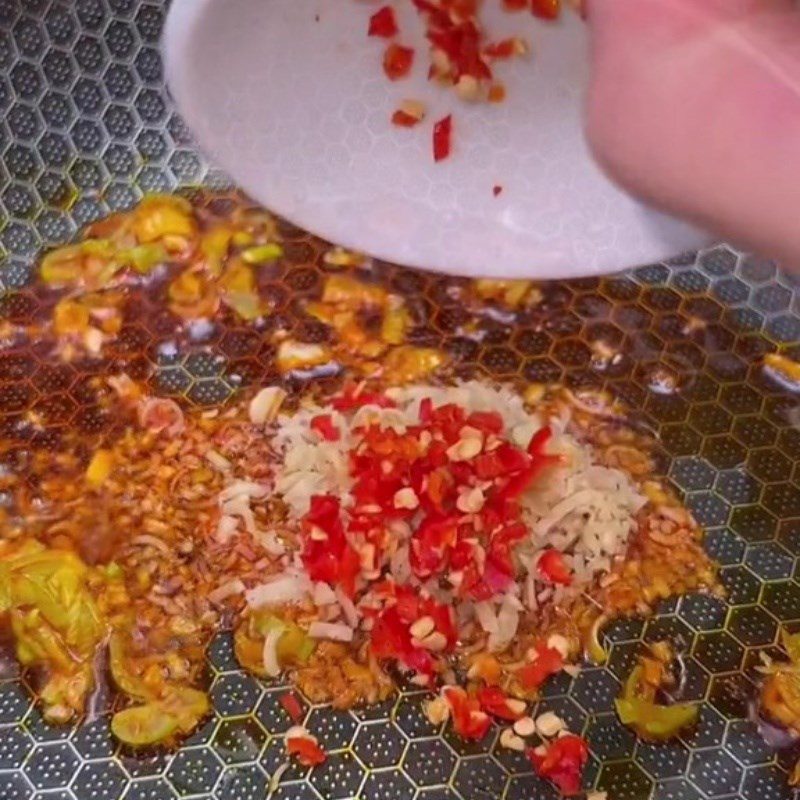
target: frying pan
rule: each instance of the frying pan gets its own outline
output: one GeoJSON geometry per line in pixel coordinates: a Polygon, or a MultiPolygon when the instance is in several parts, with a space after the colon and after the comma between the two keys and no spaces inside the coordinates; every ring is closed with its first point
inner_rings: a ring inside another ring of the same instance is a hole
{"type": "MultiPolygon", "coordinates": [[[[772,350],[799,357],[800,301],[797,281],[769,263],[721,245],[609,277],[544,284],[542,304],[515,319],[487,317],[480,341],[463,336],[464,308],[452,295],[459,281],[376,261],[375,273],[410,302],[421,321],[414,338],[448,350],[461,370],[505,380],[562,381],[571,386],[608,386],[660,437],[660,463],[707,532],[706,547],[721,565],[726,600],[694,595],[662,604],[655,619],[619,621],[607,631],[610,662],[550,682],[538,710],[552,709],[589,740],[593,752],[585,783],[606,790],[611,800],[697,800],[738,797],[777,800],[792,797],[785,778],[798,754],[772,751],[760,737],[747,712],[762,653],[776,655],[779,629],[800,624],[800,463],[799,396],[764,372],[761,357],[772,350]],[[705,701],[697,730],[668,745],[644,745],[618,723],[611,704],[643,643],[668,636],[684,653],[687,698],[705,701]]],[[[167,8],[164,3],[135,0],[6,0],[0,4],[0,205],[0,317],[20,326],[47,313],[34,286],[36,254],[66,240],[91,219],[131,205],[146,192],[228,187],[228,180],[196,150],[164,87],[159,41],[167,8]]],[[[221,633],[209,647],[207,676],[215,709],[214,717],[175,753],[132,754],[115,743],[109,731],[109,697],[99,697],[93,719],[75,727],[54,728],[43,723],[24,677],[7,661],[0,672],[0,796],[5,800],[171,800],[182,797],[222,800],[263,800],[271,773],[284,760],[280,735],[289,724],[278,702],[280,687],[260,682],[236,669],[229,636],[221,633]]],[[[149,380],[154,391],[200,405],[221,403],[247,384],[269,382],[275,373],[258,333],[248,328],[212,329],[203,340],[166,348],[174,332],[160,310],[143,304],[126,322],[109,360],[85,365],[60,363],[34,342],[3,340],[0,344],[0,428],[4,443],[20,448],[56,447],[65,425],[96,433],[110,423],[92,403],[87,387],[95,376],[111,369],[149,380]],[[37,431],[19,424],[30,410],[42,421],[37,431]]],[[[422,693],[410,690],[381,706],[344,713],[313,707],[308,724],[332,756],[312,773],[292,766],[274,797],[280,800],[355,798],[370,800],[523,800],[556,797],[552,787],[533,776],[524,758],[498,747],[496,730],[481,744],[466,744],[430,725],[421,710],[422,693]]],[[[281,321],[292,326],[297,302],[318,292],[328,244],[282,222],[287,257],[270,289],[281,321]]]]}

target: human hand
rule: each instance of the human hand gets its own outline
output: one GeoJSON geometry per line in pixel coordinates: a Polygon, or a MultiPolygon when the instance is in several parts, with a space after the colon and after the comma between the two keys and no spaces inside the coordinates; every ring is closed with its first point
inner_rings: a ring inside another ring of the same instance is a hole
{"type": "Polygon", "coordinates": [[[588,17],[592,38],[592,82],[588,106],[587,136],[598,161],[618,183],[650,204],[687,219],[729,239],[786,261],[786,266],[800,269],[800,12],[793,0],[588,0],[588,17]]]}

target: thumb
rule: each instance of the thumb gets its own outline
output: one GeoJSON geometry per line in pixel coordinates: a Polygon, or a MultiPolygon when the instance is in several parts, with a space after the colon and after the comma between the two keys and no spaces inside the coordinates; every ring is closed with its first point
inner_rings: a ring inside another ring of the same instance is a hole
{"type": "Polygon", "coordinates": [[[588,103],[587,136],[598,161],[615,181],[654,205],[702,225],[715,232],[800,264],[800,233],[793,222],[800,207],[800,17],[791,0],[589,0],[588,14],[592,43],[592,81],[588,103]]]}

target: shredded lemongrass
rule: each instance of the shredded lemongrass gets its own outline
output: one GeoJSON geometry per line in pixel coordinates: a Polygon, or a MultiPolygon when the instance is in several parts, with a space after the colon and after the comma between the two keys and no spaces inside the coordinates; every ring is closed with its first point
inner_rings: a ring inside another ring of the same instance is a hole
{"type": "Polygon", "coordinates": [[[270,780],[268,787],[267,798],[270,798],[278,789],[283,776],[290,767],[291,763],[287,761],[277,767],[270,780]]]}

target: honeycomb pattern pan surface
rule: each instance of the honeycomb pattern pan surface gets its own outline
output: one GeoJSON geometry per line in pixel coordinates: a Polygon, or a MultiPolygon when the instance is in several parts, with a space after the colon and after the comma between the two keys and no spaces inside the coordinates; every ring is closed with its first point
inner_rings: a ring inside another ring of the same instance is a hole
{"type": "MultiPolygon", "coordinates": [[[[720,564],[727,600],[692,595],[663,605],[656,619],[616,623],[608,632],[610,658],[606,668],[588,668],[550,683],[538,708],[554,710],[587,738],[593,751],[586,782],[608,792],[610,800],[694,800],[738,797],[777,800],[792,797],[785,780],[799,753],[770,751],[749,720],[748,708],[762,654],[776,654],[780,626],[800,626],[800,396],[763,367],[763,355],[773,352],[800,359],[800,283],[771,263],[721,246],[614,277],[543,286],[541,304],[512,322],[499,314],[483,319],[481,341],[462,335],[469,312],[451,290],[456,281],[376,263],[379,277],[407,298],[420,322],[414,341],[442,346],[463,369],[502,379],[562,381],[571,386],[608,386],[661,438],[661,464],[707,532],[707,547],[720,564]],[[644,745],[619,724],[611,705],[642,643],[667,636],[685,648],[689,697],[704,701],[700,724],[691,734],[665,746],[644,745]]],[[[44,313],[31,286],[38,251],[71,238],[85,223],[133,203],[147,192],[227,185],[225,179],[198,154],[164,91],[158,45],[167,4],[135,0],[0,0],[0,321],[20,323],[44,313]]],[[[45,726],[21,675],[0,664],[0,799],[9,800],[172,800],[185,797],[221,800],[262,800],[283,757],[280,735],[290,724],[278,701],[281,690],[237,671],[228,636],[221,634],[207,653],[215,715],[175,753],[133,754],[113,742],[106,713],[72,729],[45,726]]],[[[496,730],[480,745],[468,745],[431,726],[421,711],[422,694],[408,691],[387,704],[347,714],[310,706],[307,723],[331,755],[326,765],[311,772],[294,767],[284,775],[275,800],[347,799],[382,800],[507,800],[556,797],[552,788],[532,775],[524,759],[499,747],[496,730]]],[[[170,333],[156,309],[144,307],[122,330],[107,367],[150,378],[156,390],[202,404],[221,402],[245,384],[271,380],[270,353],[253,328],[214,329],[205,339],[177,349],[159,346],[170,333]]],[[[0,429],[5,437],[32,410],[42,421],[39,444],[55,443],[66,425],[93,432],[104,425],[86,390],[94,375],[55,361],[46,353],[4,345],[0,349],[0,429]]],[[[277,320],[292,326],[297,300],[319,292],[328,245],[285,225],[286,257],[269,289],[277,320]]]]}

